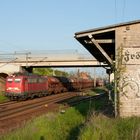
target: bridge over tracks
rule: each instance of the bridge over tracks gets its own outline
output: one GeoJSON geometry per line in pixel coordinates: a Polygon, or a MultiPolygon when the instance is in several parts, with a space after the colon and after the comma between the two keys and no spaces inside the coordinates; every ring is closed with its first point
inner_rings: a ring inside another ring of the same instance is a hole
{"type": "Polygon", "coordinates": [[[1,53],[0,56],[0,72],[4,72],[9,73],[20,71],[21,69],[25,69],[30,72],[31,72],[33,68],[38,67],[95,67],[108,66],[98,61],[94,58],[95,57],[85,54],[81,54],[76,51],[72,50],[66,51],[62,50],[56,51],[57,50],[52,51],[48,51],[42,50],[44,51],[27,51],[23,52],[5,53],[1,53]]]}

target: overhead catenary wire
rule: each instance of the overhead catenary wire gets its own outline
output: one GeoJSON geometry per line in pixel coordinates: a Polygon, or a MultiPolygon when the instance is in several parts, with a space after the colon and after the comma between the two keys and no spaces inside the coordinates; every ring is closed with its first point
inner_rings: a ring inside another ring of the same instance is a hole
{"type": "Polygon", "coordinates": [[[127,1],[123,0],[123,4],[122,13],[122,21],[126,20],[125,19],[125,12],[126,6],[126,2],[127,1]]]}
{"type": "Polygon", "coordinates": [[[115,24],[117,21],[117,0],[115,0],[115,24]]]}
{"type": "Polygon", "coordinates": [[[125,11],[126,11],[126,0],[124,0],[123,1],[121,0],[121,3],[118,0],[114,0],[114,8],[116,9],[114,11],[115,12],[115,24],[118,21],[118,17],[120,17],[120,20],[121,22],[124,22],[125,19],[125,11]],[[122,6],[120,7],[120,3],[122,6]],[[120,10],[118,10],[119,8],[120,10]],[[117,13],[120,12],[120,13],[117,13]],[[122,4],[121,3],[122,3],[122,4]]]}

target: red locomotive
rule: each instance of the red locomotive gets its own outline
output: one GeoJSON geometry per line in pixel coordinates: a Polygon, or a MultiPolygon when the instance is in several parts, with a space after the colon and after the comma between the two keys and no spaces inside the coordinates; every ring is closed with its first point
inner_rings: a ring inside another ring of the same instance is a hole
{"type": "Polygon", "coordinates": [[[93,81],[89,79],[75,78],[71,78],[52,76],[41,76],[33,74],[26,73],[16,73],[12,75],[7,77],[6,80],[6,88],[5,95],[11,99],[11,100],[16,99],[21,99],[32,98],[35,96],[42,97],[40,96],[45,96],[51,94],[55,93],[54,94],[62,92],[77,90],[79,90],[85,88],[93,87],[93,81]]]}
{"type": "Polygon", "coordinates": [[[46,78],[41,76],[30,74],[29,74],[16,73],[12,75],[7,77],[6,80],[6,91],[5,95],[11,98],[12,99],[16,98],[17,99],[27,99],[25,98],[30,97],[32,98],[37,95],[37,96],[41,96],[47,94],[46,92],[47,88],[48,84],[47,86],[46,78]]]}

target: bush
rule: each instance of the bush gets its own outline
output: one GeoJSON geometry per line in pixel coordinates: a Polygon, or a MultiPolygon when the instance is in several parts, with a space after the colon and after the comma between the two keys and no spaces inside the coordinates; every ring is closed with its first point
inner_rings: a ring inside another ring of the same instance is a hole
{"type": "Polygon", "coordinates": [[[4,94],[4,92],[0,92],[0,103],[6,101],[8,101],[8,99],[4,94]]]}

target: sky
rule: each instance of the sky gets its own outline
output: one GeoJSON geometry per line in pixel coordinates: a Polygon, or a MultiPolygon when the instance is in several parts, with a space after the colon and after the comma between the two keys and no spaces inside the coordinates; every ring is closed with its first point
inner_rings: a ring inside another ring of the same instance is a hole
{"type": "Polygon", "coordinates": [[[65,50],[69,49],[81,51],[83,52],[86,51],[84,48],[74,37],[75,32],[101,27],[118,23],[140,19],[140,9],[139,11],[140,1],[138,0],[0,0],[0,51],[24,50],[32,49],[31,50],[65,50]]]}
{"type": "Polygon", "coordinates": [[[19,50],[19,51],[32,50],[77,50],[80,52],[84,53],[88,52],[85,49],[74,37],[75,32],[102,27],[123,22],[136,20],[140,19],[140,0],[0,0],[0,52],[10,51],[11,52],[19,50]]]}

